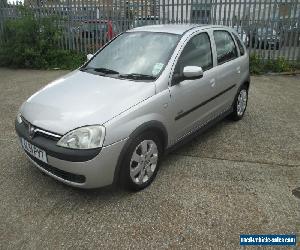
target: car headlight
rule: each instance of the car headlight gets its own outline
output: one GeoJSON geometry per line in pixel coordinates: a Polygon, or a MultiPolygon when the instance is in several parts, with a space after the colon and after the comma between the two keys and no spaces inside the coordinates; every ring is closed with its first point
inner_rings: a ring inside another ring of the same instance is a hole
{"type": "Polygon", "coordinates": [[[57,145],[63,147],[75,149],[90,149],[102,147],[104,141],[105,133],[105,128],[102,126],[98,125],[94,125],[92,126],[88,126],[79,128],[71,131],[66,134],[58,141],[57,145]]]}

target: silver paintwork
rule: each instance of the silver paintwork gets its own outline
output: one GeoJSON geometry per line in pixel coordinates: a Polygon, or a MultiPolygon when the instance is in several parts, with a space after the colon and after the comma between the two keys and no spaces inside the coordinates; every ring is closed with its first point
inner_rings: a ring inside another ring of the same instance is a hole
{"type": "Polygon", "coordinates": [[[66,161],[49,156],[47,156],[48,164],[64,171],[69,172],[80,175],[85,175],[86,179],[86,183],[77,183],[66,180],[59,177],[49,172],[40,166],[29,158],[28,159],[43,172],[60,181],[64,183],[75,187],[86,188],[97,188],[97,187],[110,185],[113,181],[115,167],[117,163],[120,152],[128,139],[125,139],[103,148],[102,147],[101,153],[91,160],[84,162],[72,162],[66,161]]]}
{"type": "Polygon", "coordinates": [[[63,136],[47,131],[44,130],[39,128],[35,128],[34,126],[24,119],[23,119],[21,115],[19,117],[20,120],[18,121],[19,123],[23,122],[28,126],[29,134],[33,136],[34,136],[35,133],[44,134],[51,137],[58,139],[59,139],[63,136]]]}
{"type": "Polygon", "coordinates": [[[105,126],[106,132],[104,147],[98,156],[87,162],[78,163],[63,161],[49,156],[50,164],[65,171],[84,174],[87,178],[84,184],[71,183],[61,180],[68,184],[85,188],[105,186],[112,183],[118,158],[127,138],[140,126],[150,121],[160,122],[165,128],[168,134],[167,148],[171,146],[189,134],[231,107],[235,96],[240,86],[249,78],[249,59],[247,53],[231,61],[217,65],[213,30],[225,30],[238,34],[233,29],[223,26],[201,25],[157,25],[136,28],[128,32],[144,31],[151,32],[164,32],[181,34],[182,37],[168,63],[159,78],[153,82],[137,82],[129,80],[104,77],[83,72],[76,70],[65,76],[52,82],[29,98],[21,107],[21,113],[23,117],[35,126],[62,136],[71,130],[82,126],[98,124],[105,126]],[[201,79],[184,81],[179,84],[172,86],[171,81],[174,69],[179,56],[187,42],[195,35],[206,31],[210,37],[213,57],[213,68],[204,72],[201,79]],[[175,117],[219,93],[234,84],[236,86],[224,94],[179,120],[175,121],[175,117]]]}
{"type": "Polygon", "coordinates": [[[154,172],[157,166],[158,160],[158,151],[157,146],[155,142],[151,140],[144,140],[136,147],[132,155],[130,163],[130,175],[133,182],[140,185],[146,182],[150,179],[154,172]]]}
{"type": "Polygon", "coordinates": [[[144,82],[135,83],[137,82],[126,80],[122,80],[95,75],[76,70],[66,76],[54,81],[33,95],[22,105],[21,112],[25,119],[35,126],[50,131],[54,133],[63,135],[69,131],[81,126],[90,125],[103,124],[124,111],[130,108],[138,103],[143,101],[155,94],[155,83],[144,82]]]}
{"type": "Polygon", "coordinates": [[[198,27],[202,26],[205,27],[208,25],[190,24],[183,24],[179,25],[169,24],[163,24],[159,25],[151,25],[139,27],[130,30],[127,32],[135,32],[139,31],[154,32],[161,32],[177,34],[181,35],[187,31],[188,30],[194,27],[198,27]]]}
{"type": "Polygon", "coordinates": [[[203,76],[203,71],[201,67],[193,66],[188,66],[184,67],[183,71],[183,75],[186,77],[198,77],[203,76]]]}

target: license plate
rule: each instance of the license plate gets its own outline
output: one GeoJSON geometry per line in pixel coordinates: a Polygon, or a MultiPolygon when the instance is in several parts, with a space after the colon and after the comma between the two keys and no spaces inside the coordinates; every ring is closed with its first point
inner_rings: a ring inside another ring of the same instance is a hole
{"type": "Polygon", "coordinates": [[[47,156],[45,151],[43,150],[42,150],[34,145],[33,145],[23,138],[21,138],[21,143],[24,150],[36,158],[43,162],[48,163],[47,160],[47,156]]]}

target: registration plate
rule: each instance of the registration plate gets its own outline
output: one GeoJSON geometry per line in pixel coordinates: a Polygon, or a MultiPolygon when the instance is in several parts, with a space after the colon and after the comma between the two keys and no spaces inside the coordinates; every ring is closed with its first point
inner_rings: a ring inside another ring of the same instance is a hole
{"type": "Polygon", "coordinates": [[[31,155],[38,159],[39,160],[44,162],[47,163],[47,156],[45,151],[39,148],[34,145],[33,145],[23,138],[21,138],[21,142],[23,149],[31,155]]]}

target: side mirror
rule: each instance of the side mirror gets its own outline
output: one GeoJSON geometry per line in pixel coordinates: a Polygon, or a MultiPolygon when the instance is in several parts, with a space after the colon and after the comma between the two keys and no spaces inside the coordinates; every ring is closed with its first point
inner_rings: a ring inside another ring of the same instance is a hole
{"type": "Polygon", "coordinates": [[[195,66],[187,66],[185,67],[184,67],[183,71],[183,75],[185,79],[197,79],[202,77],[203,75],[203,69],[201,67],[195,66]]]}
{"type": "Polygon", "coordinates": [[[87,57],[87,61],[89,61],[93,56],[93,54],[88,54],[87,57]]]}

